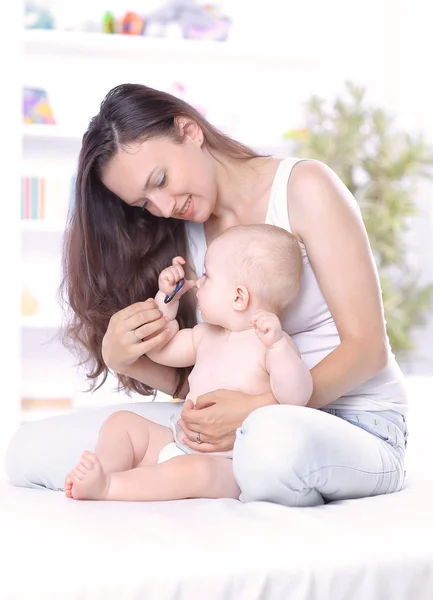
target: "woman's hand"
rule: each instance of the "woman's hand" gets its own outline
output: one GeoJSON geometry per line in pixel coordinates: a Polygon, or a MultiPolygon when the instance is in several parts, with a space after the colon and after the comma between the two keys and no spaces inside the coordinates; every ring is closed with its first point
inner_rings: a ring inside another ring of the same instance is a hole
{"type": "Polygon", "coordinates": [[[234,444],[236,431],[251,412],[258,407],[276,403],[272,394],[265,394],[257,396],[252,396],[241,392],[225,390],[217,390],[203,395],[197,398],[195,407],[191,400],[186,401],[182,411],[181,418],[178,422],[185,435],[180,441],[186,446],[194,450],[202,452],[216,452],[232,450],[234,444]],[[200,433],[201,444],[197,443],[197,433],[200,433]]]}
{"type": "Polygon", "coordinates": [[[117,373],[124,374],[128,367],[138,360],[141,356],[154,349],[165,344],[169,339],[170,333],[167,327],[167,320],[156,306],[154,299],[149,299],[143,302],[137,302],[119,311],[112,316],[102,342],[102,356],[107,367],[117,373]]]}

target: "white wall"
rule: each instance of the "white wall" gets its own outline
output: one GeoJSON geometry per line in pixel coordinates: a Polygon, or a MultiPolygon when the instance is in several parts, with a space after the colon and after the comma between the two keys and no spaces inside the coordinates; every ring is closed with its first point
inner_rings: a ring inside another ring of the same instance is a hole
{"type": "MultiPolygon", "coordinates": [[[[1,281],[0,308],[0,363],[1,367],[0,402],[0,457],[3,456],[7,441],[19,422],[19,412],[16,400],[19,388],[20,368],[19,318],[20,312],[20,272],[19,203],[12,199],[19,198],[19,165],[21,150],[20,138],[21,108],[21,97],[19,83],[21,64],[21,30],[19,26],[21,18],[21,1],[15,0],[2,17],[9,23],[0,36],[0,57],[14,57],[14,63],[2,60],[2,78],[7,84],[2,83],[0,95],[1,132],[0,151],[1,210],[0,215],[0,263],[1,281]]],[[[3,465],[0,460],[0,472],[3,465]]]]}
{"type": "MultiPolygon", "coordinates": [[[[431,34],[431,4],[425,0],[410,0],[398,2],[399,12],[398,26],[395,31],[396,45],[399,49],[398,60],[394,60],[395,78],[394,106],[399,119],[409,130],[420,131],[425,135],[429,143],[433,144],[433,87],[431,83],[431,58],[433,54],[433,42],[431,34]]],[[[418,222],[414,242],[418,265],[424,283],[433,282],[433,182],[427,181],[420,187],[418,201],[423,214],[418,222]]],[[[407,365],[407,372],[424,373],[433,373],[433,315],[431,315],[426,327],[419,330],[415,337],[417,348],[412,363],[407,365]]]]}

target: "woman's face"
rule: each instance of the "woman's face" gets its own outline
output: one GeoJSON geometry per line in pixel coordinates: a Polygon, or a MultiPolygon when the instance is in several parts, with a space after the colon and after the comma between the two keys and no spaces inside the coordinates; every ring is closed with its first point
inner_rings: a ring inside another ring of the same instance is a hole
{"type": "Polygon", "coordinates": [[[217,191],[214,162],[210,154],[203,148],[203,138],[201,130],[194,122],[185,131],[183,142],[178,144],[166,137],[156,138],[142,142],[133,142],[110,160],[103,170],[101,178],[103,184],[110,190],[128,204],[132,206],[142,207],[157,217],[174,218],[197,222],[205,222],[213,212],[216,201],[217,191]]]}

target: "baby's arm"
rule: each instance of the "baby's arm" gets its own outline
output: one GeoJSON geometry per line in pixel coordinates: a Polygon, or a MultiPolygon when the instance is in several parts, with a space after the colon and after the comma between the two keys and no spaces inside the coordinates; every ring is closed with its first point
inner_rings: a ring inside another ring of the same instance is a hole
{"type": "Polygon", "coordinates": [[[168,293],[172,292],[176,283],[185,277],[182,265],[185,261],[180,257],[176,257],[173,261],[173,265],[162,271],[159,278],[159,290],[155,297],[155,301],[159,309],[168,320],[167,327],[170,331],[170,339],[164,346],[147,353],[148,357],[155,362],[168,366],[177,367],[185,367],[194,365],[196,358],[196,341],[197,336],[194,331],[196,328],[179,330],[179,325],[176,317],[178,310],[180,297],[189,289],[195,286],[195,282],[191,281],[186,281],[182,289],[177,293],[175,298],[167,304],[163,302],[168,293]]]}
{"type": "Polygon", "coordinates": [[[182,329],[175,333],[168,343],[163,346],[162,348],[153,350],[147,353],[147,355],[152,361],[164,365],[178,368],[192,366],[195,364],[196,358],[196,350],[193,339],[193,329],[182,329]]]}
{"type": "Polygon", "coordinates": [[[305,406],[310,399],[313,389],[312,377],[309,370],[303,361],[295,344],[287,334],[282,331],[281,324],[277,316],[272,313],[262,311],[258,311],[253,318],[256,333],[267,349],[266,356],[266,368],[270,376],[271,389],[277,401],[282,404],[287,404],[305,406]]]}
{"type": "Polygon", "coordinates": [[[281,339],[268,349],[266,356],[266,367],[270,376],[271,389],[277,401],[282,404],[288,404],[304,406],[308,403],[312,394],[313,388],[312,378],[309,370],[303,361],[297,348],[289,336],[284,331],[281,339]]]}

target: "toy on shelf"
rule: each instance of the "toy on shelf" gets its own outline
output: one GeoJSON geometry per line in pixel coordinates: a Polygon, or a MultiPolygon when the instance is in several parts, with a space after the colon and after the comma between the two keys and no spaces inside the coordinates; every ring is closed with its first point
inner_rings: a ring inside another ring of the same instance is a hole
{"type": "Polygon", "coordinates": [[[227,39],[231,23],[229,18],[225,16],[218,10],[216,6],[210,4],[203,6],[204,10],[208,13],[211,18],[213,25],[209,27],[194,23],[187,24],[184,30],[184,37],[188,39],[193,39],[213,41],[226,41],[227,39]]]}
{"type": "Polygon", "coordinates": [[[145,23],[144,19],[138,14],[134,12],[130,11],[125,14],[122,20],[122,33],[129,35],[142,35],[144,31],[145,23]]]}
{"type": "Polygon", "coordinates": [[[150,14],[145,16],[146,26],[145,31],[145,35],[161,36],[170,37],[177,36],[187,38],[218,41],[224,41],[227,39],[231,20],[219,13],[213,5],[201,6],[194,0],[170,0],[159,9],[150,14]]]}
{"type": "Polygon", "coordinates": [[[39,6],[37,2],[27,1],[26,0],[24,10],[24,27],[27,29],[54,29],[54,18],[51,10],[43,6],[39,6]]]}
{"type": "Polygon", "coordinates": [[[131,11],[126,12],[123,17],[117,18],[114,13],[110,11],[106,11],[103,16],[102,25],[103,32],[109,34],[115,34],[136,35],[140,36],[144,34],[145,24],[144,18],[138,13],[131,11]]]}
{"type": "Polygon", "coordinates": [[[31,317],[36,315],[38,311],[39,307],[38,301],[36,299],[31,293],[28,287],[24,287],[21,294],[21,312],[22,316],[27,317],[31,317]]]}
{"type": "Polygon", "coordinates": [[[108,34],[117,33],[116,20],[115,16],[114,15],[111,11],[108,11],[104,14],[103,19],[103,32],[108,34]]]}
{"type": "Polygon", "coordinates": [[[55,121],[52,109],[49,102],[47,92],[41,88],[37,88],[25,87],[23,93],[23,119],[25,124],[47,124],[45,125],[55,124],[55,121]]]}

